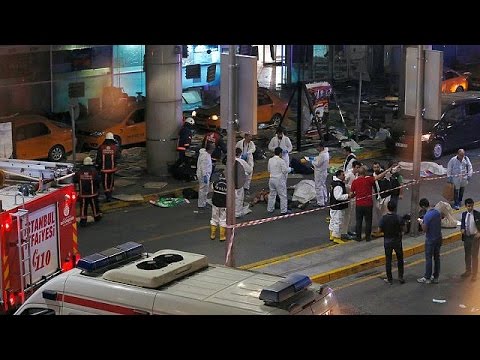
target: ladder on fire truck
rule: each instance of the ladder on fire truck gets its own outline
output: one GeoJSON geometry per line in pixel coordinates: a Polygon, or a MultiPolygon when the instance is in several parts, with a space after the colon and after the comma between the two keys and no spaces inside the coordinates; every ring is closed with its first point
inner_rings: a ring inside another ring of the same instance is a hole
{"type": "Polygon", "coordinates": [[[32,279],[31,259],[30,242],[30,230],[28,217],[29,213],[27,209],[19,209],[11,216],[16,217],[17,221],[18,240],[17,243],[19,259],[20,283],[21,289],[21,296],[25,296],[25,292],[27,292],[33,288],[32,279]]]}
{"type": "Polygon", "coordinates": [[[39,181],[39,189],[44,189],[45,185],[59,182],[68,179],[74,175],[74,165],[70,163],[62,163],[31,160],[21,160],[0,158],[0,169],[9,180],[16,180],[39,181]]]}

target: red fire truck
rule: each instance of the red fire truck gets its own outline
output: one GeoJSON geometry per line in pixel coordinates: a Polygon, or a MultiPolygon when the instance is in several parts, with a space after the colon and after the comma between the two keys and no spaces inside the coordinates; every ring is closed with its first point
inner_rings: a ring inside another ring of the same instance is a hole
{"type": "Polygon", "coordinates": [[[0,266],[1,270],[0,285],[0,313],[9,313],[21,305],[36,288],[51,278],[74,267],[80,256],[78,250],[76,216],[76,194],[74,184],[66,182],[73,174],[73,166],[68,164],[21,160],[0,159],[0,266]],[[28,179],[20,183],[16,180],[9,184],[11,178],[28,179]]]}

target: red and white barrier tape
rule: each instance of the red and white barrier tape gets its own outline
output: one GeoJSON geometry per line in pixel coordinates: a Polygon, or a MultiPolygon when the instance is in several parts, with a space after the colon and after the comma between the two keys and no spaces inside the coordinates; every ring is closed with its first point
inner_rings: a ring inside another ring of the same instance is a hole
{"type": "MultiPolygon", "coordinates": [[[[235,229],[235,228],[239,228],[252,226],[270,222],[302,215],[329,208],[332,206],[330,205],[325,205],[325,206],[303,211],[293,213],[254,220],[244,222],[231,225],[227,225],[227,227],[235,229]]],[[[422,178],[418,180],[413,180],[400,186],[379,192],[372,193],[372,196],[379,194],[406,187],[415,185],[425,181],[439,180],[444,179],[448,177],[447,175],[442,175],[437,177],[427,178],[422,178]]],[[[334,204],[336,205],[353,202],[354,201],[370,197],[370,195],[361,198],[348,200],[340,203],[334,204]]],[[[473,171],[471,175],[475,174],[480,173],[480,169],[479,171],[473,171]]],[[[465,176],[465,174],[450,176],[453,177],[465,176]]],[[[231,249],[227,250],[231,252],[231,249]]]]}

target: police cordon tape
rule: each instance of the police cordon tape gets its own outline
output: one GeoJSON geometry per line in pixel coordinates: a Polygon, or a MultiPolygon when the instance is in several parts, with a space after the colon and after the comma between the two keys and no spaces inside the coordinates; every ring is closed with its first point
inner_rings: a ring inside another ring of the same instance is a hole
{"type": "MultiPolygon", "coordinates": [[[[311,213],[321,210],[325,209],[329,209],[332,205],[326,205],[324,206],[299,212],[288,214],[253,220],[232,225],[228,225],[225,227],[236,229],[234,228],[239,228],[252,226],[275,221],[311,213]]],[[[429,178],[422,178],[418,180],[412,180],[407,183],[401,185],[397,187],[386,190],[379,192],[371,193],[373,195],[377,195],[410,186],[418,185],[422,182],[427,181],[439,180],[444,179],[450,177],[465,177],[465,173],[461,174],[449,176],[445,175],[429,178]]],[[[369,198],[371,195],[370,195],[357,199],[353,199],[338,203],[334,205],[349,203],[361,199],[369,198]]],[[[472,175],[480,173],[480,169],[479,171],[472,171],[472,175]]],[[[232,235],[234,232],[232,230],[232,235]]]]}

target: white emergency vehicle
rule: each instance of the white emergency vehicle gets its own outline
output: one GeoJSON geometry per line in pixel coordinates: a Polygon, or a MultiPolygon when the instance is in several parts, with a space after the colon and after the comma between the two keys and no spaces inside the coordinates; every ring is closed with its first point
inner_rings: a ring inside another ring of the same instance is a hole
{"type": "Polygon", "coordinates": [[[83,314],[89,315],[118,314],[130,315],[141,314],[155,314],[194,315],[198,314],[219,315],[245,314],[250,315],[301,315],[330,314],[335,311],[337,303],[332,289],[312,283],[310,277],[299,274],[293,274],[286,277],[275,276],[244,270],[209,264],[206,256],[175,250],[163,250],[150,254],[144,252],[143,245],[131,241],[81,259],[75,268],[56,277],[42,286],[17,310],[16,315],[60,315],[83,314]]]}
{"type": "Polygon", "coordinates": [[[74,175],[72,164],[24,160],[0,159],[0,313],[12,312],[41,285],[51,278],[63,271],[72,269],[80,256],[78,252],[75,206],[76,202],[76,194],[74,184],[66,182],[74,175]]]}

